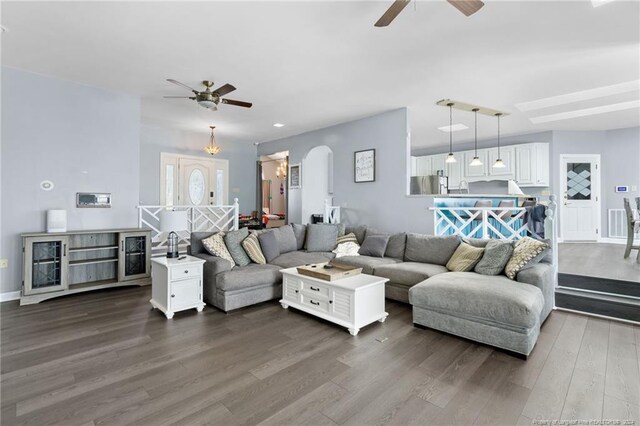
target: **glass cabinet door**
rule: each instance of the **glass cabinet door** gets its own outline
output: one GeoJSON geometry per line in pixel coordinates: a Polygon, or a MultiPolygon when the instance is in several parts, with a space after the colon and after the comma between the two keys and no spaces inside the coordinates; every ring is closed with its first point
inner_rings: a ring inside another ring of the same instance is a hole
{"type": "Polygon", "coordinates": [[[120,233],[119,271],[119,281],[124,281],[148,277],[150,273],[150,255],[151,251],[149,233],[147,232],[120,233]]]}
{"type": "Polygon", "coordinates": [[[24,243],[25,268],[24,275],[24,294],[26,295],[64,290],[68,288],[68,237],[64,236],[62,237],[31,237],[25,238],[24,243]]]}

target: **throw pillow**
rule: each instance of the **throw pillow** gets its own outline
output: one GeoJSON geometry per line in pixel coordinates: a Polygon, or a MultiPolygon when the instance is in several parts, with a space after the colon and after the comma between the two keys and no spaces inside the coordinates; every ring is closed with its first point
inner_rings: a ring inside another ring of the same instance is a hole
{"type": "Polygon", "coordinates": [[[230,231],[226,233],[224,237],[224,241],[230,254],[234,261],[238,266],[245,266],[252,262],[251,260],[242,247],[241,242],[249,235],[248,228],[241,228],[238,230],[230,231]]]}
{"type": "Polygon", "coordinates": [[[362,255],[374,257],[384,257],[385,252],[389,241],[389,235],[368,235],[365,239],[361,247],[360,246],[359,254],[362,255]]]}
{"type": "Polygon", "coordinates": [[[355,243],[359,245],[358,242],[356,235],[353,233],[348,233],[347,235],[341,236],[337,238],[337,245],[343,244],[344,243],[351,242],[355,243]]]}
{"type": "Polygon", "coordinates": [[[278,241],[278,245],[280,254],[286,253],[297,250],[297,242],[292,226],[286,225],[274,229],[275,234],[278,241]]]}
{"type": "Polygon", "coordinates": [[[242,241],[242,246],[249,257],[254,263],[261,264],[265,264],[266,260],[261,248],[257,235],[252,232],[249,236],[242,241]]]}
{"type": "Polygon", "coordinates": [[[513,253],[505,268],[505,273],[508,278],[515,279],[517,273],[525,267],[528,263],[536,258],[542,259],[543,256],[539,256],[548,248],[548,244],[546,242],[533,239],[529,237],[525,237],[516,243],[513,253]]]}
{"type": "Polygon", "coordinates": [[[296,239],[296,249],[301,251],[304,247],[305,240],[306,234],[306,225],[298,224],[292,224],[293,231],[296,239]]]}
{"type": "Polygon", "coordinates": [[[329,252],[335,249],[337,244],[338,231],[339,231],[338,227],[334,225],[318,224],[311,224],[307,226],[307,232],[306,249],[310,252],[329,252]]]}
{"type": "Polygon", "coordinates": [[[474,271],[479,274],[492,276],[499,275],[504,271],[505,266],[511,257],[514,249],[512,241],[492,239],[487,242],[483,256],[476,265],[474,271]]]}
{"type": "Polygon", "coordinates": [[[488,239],[474,238],[462,238],[462,241],[474,247],[485,248],[489,242],[489,241],[493,241],[488,239]]]}
{"type": "Polygon", "coordinates": [[[235,262],[228,250],[225,244],[224,240],[225,232],[219,232],[214,234],[207,238],[202,240],[202,244],[207,252],[214,256],[216,256],[229,261],[235,266],[235,262]]]}
{"type": "Polygon", "coordinates": [[[358,244],[362,244],[364,240],[366,233],[367,227],[365,226],[356,226],[354,227],[346,227],[345,229],[345,233],[347,234],[352,233],[356,236],[358,244]]]}
{"type": "Polygon", "coordinates": [[[398,233],[390,236],[387,247],[385,253],[385,257],[403,260],[404,256],[406,244],[406,233],[398,233]]]}
{"type": "Polygon", "coordinates": [[[335,257],[338,258],[346,256],[359,256],[360,245],[355,242],[351,241],[347,241],[339,244],[333,251],[336,255],[335,257]]]}
{"type": "Polygon", "coordinates": [[[463,242],[461,242],[447,263],[446,268],[453,272],[467,272],[473,270],[474,266],[479,262],[483,255],[485,249],[483,248],[475,247],[463,242]]]}
{"type": "Polygon", "coordinates": [[[445,266],[457,248],[460,243],[458,236],[434,236],[409,233],[407,239],[404,260],[414,262],[427,263],[445,266]]]}
{"type": "Polygon", "coordinates": [[[271,262],[271,261],[280,255],[279,247],[277,238],[275,233],[272,229],[271,231],[260,233],[258,237],[262,251],[267,262],[271,262]]]}

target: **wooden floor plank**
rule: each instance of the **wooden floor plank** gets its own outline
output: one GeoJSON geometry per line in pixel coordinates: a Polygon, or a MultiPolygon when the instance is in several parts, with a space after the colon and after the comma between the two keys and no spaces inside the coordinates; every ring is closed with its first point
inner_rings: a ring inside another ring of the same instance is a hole
{"type": "Polygon", "coordinates": [[[0,303],[0,420],[3,425],[158,425],[163,424],[286,425],[391,424],[395,425],[456,424],[531,424],[535,420],[602,418],[640,421],[640,330],[637,326],[554,311],[543,325],[537,345],[527,362],[485,346],[432,330],[413,328],[411,306],[387,300],[388,321],[365,327],[357,337],[351,337],[345,329],[299,312],[282,309],[276,301],[255,305],[227,314],[208,307],[203,312],[185,311],[168,320],[148,304],[150,287],[134,287],[72,296],[23,307],[14,302],[0,303]]]}

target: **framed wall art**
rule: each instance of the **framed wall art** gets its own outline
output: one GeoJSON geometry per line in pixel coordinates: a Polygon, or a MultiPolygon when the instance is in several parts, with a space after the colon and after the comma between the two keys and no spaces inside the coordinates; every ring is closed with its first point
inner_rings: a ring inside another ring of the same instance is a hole
{"type": "Polygon", "coordinates": [[[371,182],[375,182],[375,149],[371,149],[367,150],[359,151],[354,152],[354,180],[356,183],[371,182]]]}
{"type": "Polygon", "coordinates": [[[301,186],[301,164],[300,163],[296,164],[291,164],[289,167],[289,189],[299,189],[301,186]]]}

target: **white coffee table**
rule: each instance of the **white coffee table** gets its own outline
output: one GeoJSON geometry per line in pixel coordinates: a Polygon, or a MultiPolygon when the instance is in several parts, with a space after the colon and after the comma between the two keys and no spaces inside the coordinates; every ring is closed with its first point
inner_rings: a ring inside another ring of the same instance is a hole
{"type": "Polygon", "coordinates": [[[385,310],[385,291],[384,284],[389,279],[362,274],[333,281],[327,281],[299,274],[296,268],[282,269],[283,279],[283,298],[279,301],[284,309],[292,307],[347,328],[351,335],[356,336],[361,328],[376,321],[384,322],[388,314],[385,310]]]}

